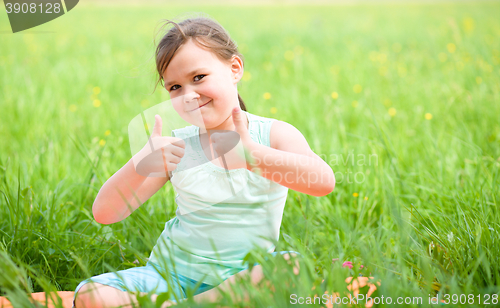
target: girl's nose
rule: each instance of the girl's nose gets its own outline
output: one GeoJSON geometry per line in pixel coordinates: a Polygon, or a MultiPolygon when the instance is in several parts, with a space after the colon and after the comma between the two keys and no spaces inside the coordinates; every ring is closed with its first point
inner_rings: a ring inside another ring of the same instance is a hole
{"type": "Polygon", "coordinates": [[[200,95],[195,92],[189,92],[183,96],[183,98],[184,104],[183,104],[186,111],[191,111],[199,107],[199,103],[200,95]]]}
{"type": "Polygon", "coordinates": [[[200,95],[198,93],[194,92],[189,92],[184,95],[184,102],[188,104],[192,104],[194,100],[195,101],[196,101],[200,99],[200,95]]]}

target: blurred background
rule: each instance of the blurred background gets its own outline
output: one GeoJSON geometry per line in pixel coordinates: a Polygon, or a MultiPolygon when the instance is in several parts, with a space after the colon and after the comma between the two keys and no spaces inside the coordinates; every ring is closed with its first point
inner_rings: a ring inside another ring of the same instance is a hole
{"type": "Polygon", "coordinates": [[[245,74],[237,89],[251,113],[290,122],[304,134],[312,149],[333,167],[337,181],[335,191],[321,199],[290,191],[285,209],[278,249],[300,251],[304,256],[300,279],[292,274],[270,278],[281,290],[253,290],[252,307],[273,305],[286,308],[291,292],[308,295],[313,285],[318,293],[345,288],[344,278],[362,273],[382,281],[374,296],[432,296],[450,294],[498,295],[500,243],[499,233],[500,101],[500,3],[495,1],[221,1],[206,3],[199,1],[81,1],[72,11],[50,22],[12,35],[6,12],[0,14],[0,274],[0,294],[22,304],[29,292],[60,290],[72,291],[82,279],[116,269],[144,266],[166,222],[175,215],[174,191],[169,183],[123,222],[103,226],[93,220],[91,205],[102,184],[131,158],[127,127],[131,119],[144,110],[169,99],[167,90],[155,86],[154,41],[162,19],[177,19],[204,14],[217,20],[237,43],[245,61],[245,74]],[[356,265],[351,269],[340,266],[348,260],[356,265]]]}

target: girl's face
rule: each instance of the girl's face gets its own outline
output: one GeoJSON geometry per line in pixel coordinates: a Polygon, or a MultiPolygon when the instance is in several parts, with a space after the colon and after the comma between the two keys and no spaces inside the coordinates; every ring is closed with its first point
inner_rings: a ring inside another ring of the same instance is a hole
{"type": "Polygon", "coordinates": [[[232,121],[231,112],[233,108],[239,105],[236,85],[243,75],[243,66],[240,57],[234,56],[229,63],[223,62],[214,54],[196,43],[191,39],[176,51],[163,75],[165,86],[170,95],[173,107],[185,121],[204,129],[224,129],[233,130],[234,126],[232,121]]]}

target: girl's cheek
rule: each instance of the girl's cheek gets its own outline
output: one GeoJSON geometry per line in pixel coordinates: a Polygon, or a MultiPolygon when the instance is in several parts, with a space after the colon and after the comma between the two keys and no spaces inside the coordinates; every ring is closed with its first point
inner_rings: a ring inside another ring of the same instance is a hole
{"type": "Polygon", "coordinates": [[[208,83],[204,83],[198,87],[197,90],[201,95],[205,95],[207,96],[212,95],[214,91],[213,86],[209,86],[211,85],[208,83]]]}
{"type": "Polygon", "coordinates": [[[181,97],[179,97],[171,99],[172,106],[177,113],[180,114],[184,113],[184,112],[181,100],[182,100],[181,97]]]}

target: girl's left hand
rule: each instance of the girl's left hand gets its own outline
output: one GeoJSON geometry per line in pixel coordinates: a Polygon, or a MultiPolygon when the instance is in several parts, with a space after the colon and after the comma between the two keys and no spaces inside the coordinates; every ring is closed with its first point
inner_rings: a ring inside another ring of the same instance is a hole
{"type": "Polygon", "coordinates": [[[246,154],[248,157],[250,149],[254,143],[250,136],[246,123],[246,117],[241,111],[239,107],[235,107],[232,111],[233,122],[235,126],[236,133],[213,133],[210,138],[215,151],[224,159],[228,170],[242,168],[248,169],[246,154]]]}

